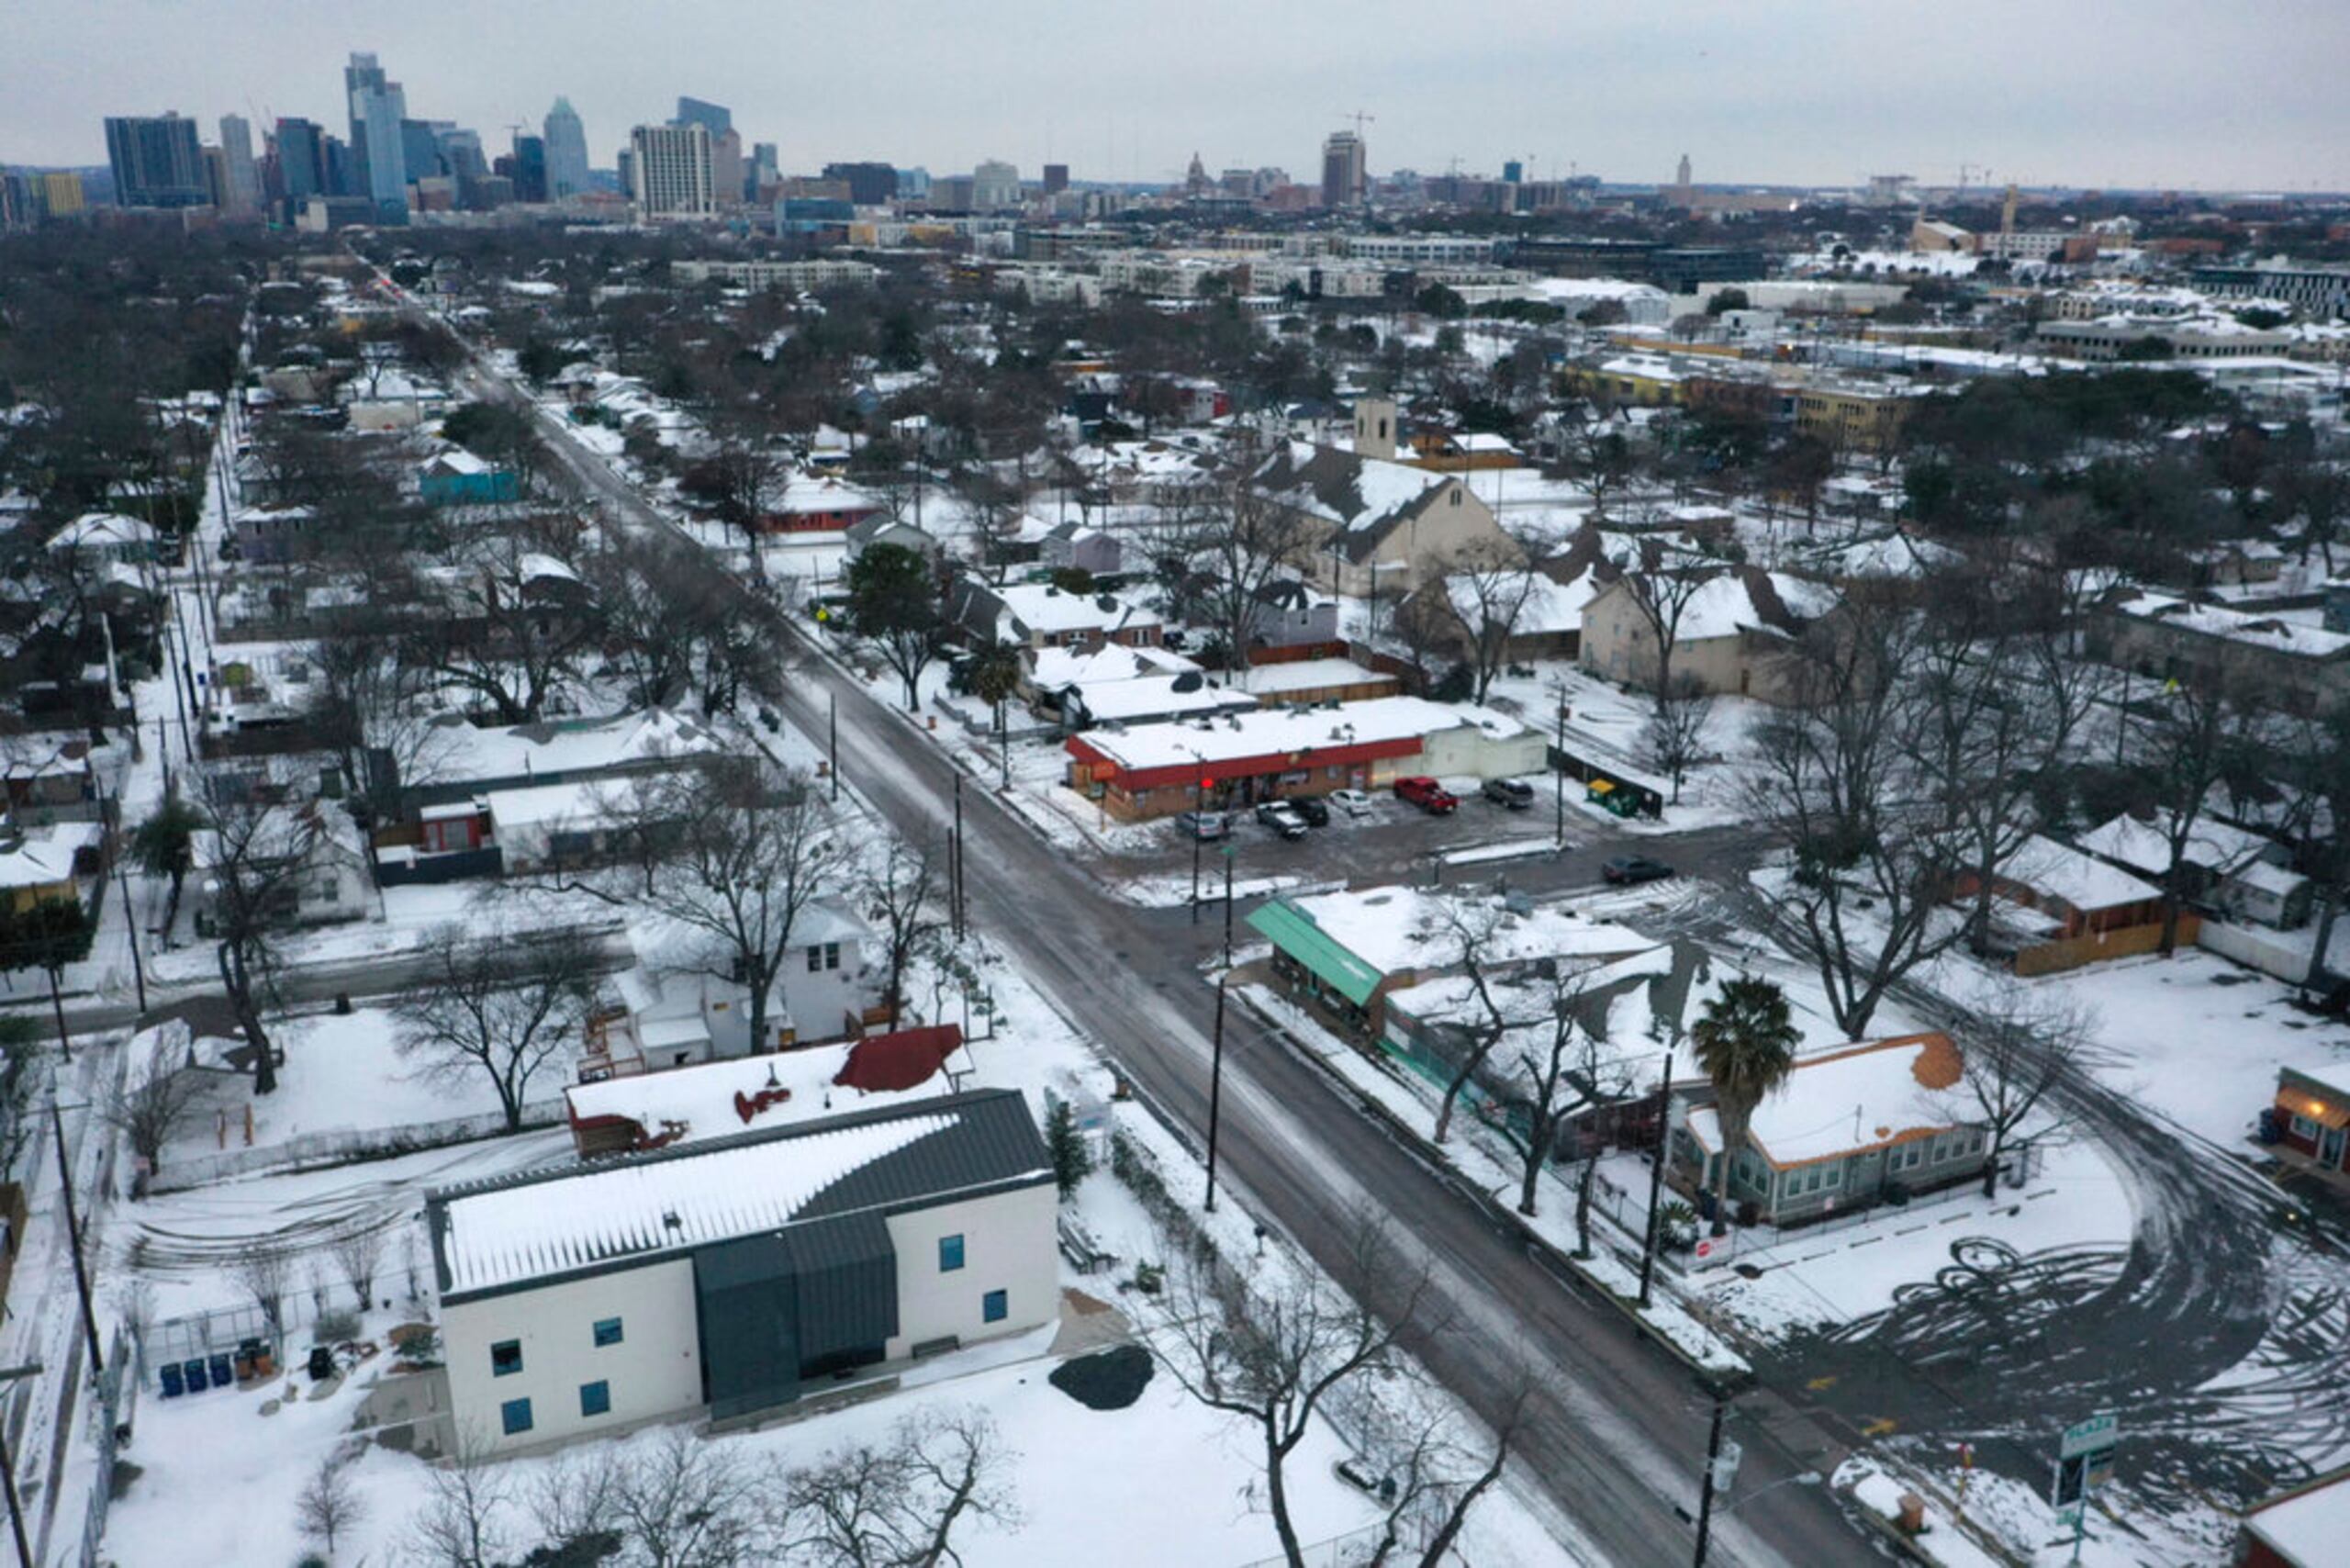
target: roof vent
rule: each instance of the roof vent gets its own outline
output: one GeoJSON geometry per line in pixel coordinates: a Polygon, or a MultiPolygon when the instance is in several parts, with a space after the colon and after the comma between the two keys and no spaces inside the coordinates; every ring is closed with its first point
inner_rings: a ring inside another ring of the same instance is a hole
{"type": "Polygon", "coordinates": [[[680,1230],[683,1226],[679,1216],[673,1208],[663,1212],[662,1220],[665,1228],[671,1230],[680,1230]]]}

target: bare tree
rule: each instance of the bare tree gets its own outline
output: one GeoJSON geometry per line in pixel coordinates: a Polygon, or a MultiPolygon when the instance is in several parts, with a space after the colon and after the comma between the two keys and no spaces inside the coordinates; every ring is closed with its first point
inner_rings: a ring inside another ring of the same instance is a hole
{"type": "Polygon", "coordinates": [[[1489,542],[1471,547],[1440,580],[1436,590],[1447,597],[1448,606],[1463,629],[1474,678],[1473,700],[1482,705],[1506,663],[1518,623],[1542,578],[1527,566],[1524,551],[1489,542]]]}
{"type": "Polygon", "coordinates": [[[618,1498],[626,1450],[606,1444],[568,1450],[541,1471],[528,1487],[524,1506],[546,1551],[558,1554],[588,1541],[617,1538],[618,1498]]]}
{"type": "Polygon", "coordinates": [[[721,522],[743,534],[752,560],[754,577],[764,582],[766,571],[762,543],[769,506],[789,475],[789,465],[763,421],[745,415],[718,419],[711,428],[711,451],[692,471],[690,482],[714,500],[721,522]]]}
{"type": "Polygon", "coordinates": [[[755,1538],[756,1475],[732,1449],[698,1438],[688,1427],[672,1425],[644,1451],[632,1451],[618,1469],[611,1489],[610,1519],[628,1542],[631,1561],[648,1568],[733,1568],[766,1560],[755,1538]]]}
{"type": "Polygon", "coordinates": [[[1455,904],[1449,907],[1444,920],[1450,943],[1430,960],[1458,967],[1469,980],[1477,1007],[1474,1020],[1457,1025],[1457,1048],[1432,1130],[1433,1141],[1440,1145],[1448,1139],[1451,1118],[1460,1096],[1505,1039],[1513,1021],[1498,988],[1500,976],[1494,952],[1496,932],[1503,923],[1503,912],[1497,904],[1455,904]]]}
{"type": "Polygon", "coordinates": [[[173,1049],[158,1040],[152,1045],[145,1059],[130,1065],[120,1086],[100,1103],[100,1117],[122,1134],[150,1170],[159,1169],[162,1151],[194,1114],[206,1091],[202,1076],[188,1070],[183,1043],[175,1060],[173,1049]]]}
{"type": "Polygon", "coordinates": [[[1455,1431],[1460,1423],[1441,1410],[1423,1417],[1393,1450],[1379,1456],[1393,1490],[1382,1520],[1381,1537],[1364,1568],[1384,1568],[1401,1551],[1419,1568],[1440,1568],[1449,1561],[1468,1517],[1479,1500],[1498,1482],[1530,1417],[1529,1407],[1538,1381],[1531,1366],[1509,1382],[1511,1390],[1489,1448],[1481,1459],[1455,1431]]]}
{"type": "Polygon", "coordinates": [[[453,1455],[427,1473],[428,1497],[409,1527],[415,1560],[428,1568],[499,1568],[515,1544],[513,1473],[492,1460],[488,1448],[476,1432],[459,1432],[453,1455]]]}
{"type": "Polygon", "coordinates": [[[1265,498],[1247,475],[1231,475],[1223,479],[1217,503],[1200,508],[1179,538],[1178,548],[1196,574],[1193,597],[1197,611],[1226,651],[1226,667],[1245,679],[1248,649],[1266,591],[1293,571],[1295,563],[1312,543],[1311,531],[1299,514],[1265,498]]]}
{"type": "Polygon", "coordinates": [[[429,935],[418,956],[420,972],[414,984],[394,1005],[402,1056],[418,1061],[422,1076],[454,1082],[487,1078],[498,1099],[508,1132],[519,1131],[531,1083],[550,1062],[576,1044],[599,965],[597,949],[585,938],[562,930],[514,943],[485,944],[476,931],[450,924],[429,935]]]}
{"type": "Polygon", "coordinates": [[[410,618],[401,639],[400,656],[412,671],[487,707],[500,723],[520,724],[538,721],[550,700],[576,682],[581,663],[601,637],[600,619],[589,590],[568,560],[506,532],[467,541],[458,551],[454,584],[415,596],[438,610],[410,618]]]}
{"type": "Polygon", "coordinates": [[[295,1499],[297,1519],[305,1537],[320,1540],[330,1560],[335,1551],[338,1538],[348,1534],[366,1514],[365,1499],[352,1483],[350,1473],[350,1455],[330,1452],[314,1470],[295,1499]]]}
{"type": "Polygon", "coordinates": [[[1179,1247],[1171,1253],[1166,1288],[1143,1331],[1161,1363],[1191,1397],[1241,1422],[1250,1431],[1265,1477],[1267,1504],[1288,1562],[1301,1568],[1305,1561],[1291,1507],[1287,1465],[1329,1400],[1356,1380],[1404,1372],[1409,1366],[1403,1348],[1407,1337],[1435,1330],[1436,1298],[1426,1269],[1407,1264],[1378,1215],[1358,1214],[1339,1239],[1340,1263],[1329,1278],[1303,1269],[1279,1276],[1261,1292],[1206,1249],[1179,1247]]]}
{"type": "Polygon", "coordinates": [[[292,1282],[293,1266],[290,1253],[278,1248],[265,1245],[252,1247],[240,1254],[232,1269],[232,1276],[244,1294],[251,1298],[274,1333],[283,1333],[285,1299],[292,1282]]]}
{"type": "Polygon", "coordinates": [[[952,1543],[956,1529],[974,1520],[1011,1529],[1021,1522],[1009,1475],[1019,1456],[1003,1443],[992,1419],[976,1407],[929,1410],[898,1422],[886,1447],[851,1446],[783,1475],[779,1488],[782,1502],[774,1514],[774,1544],[781,1559],[819,1568],[935,1568],[962,1561],[952,1543]]]}
{"type": "Polygon", "coordinates": [[[373,1230],[354,1230],[336,1239],[329,1250],[339,1273],[352,1291],[360,1310],[364,1311],[373,1305],[373,1287],[382,1255],[382,1236],[373,1230]]]}
{"type": "Polygon", "coordinates": [[[1676,678],[1669,688],[1661,687],[1640,736],[1646,759],[1671,782],[1671,802],[1678,805],[1686,776],[1705,756],[1704,742],[1717,699],[1694,678],[1684,674],[1676,678]]]}
{"type": "Polygon", "coordinates": [[[2060,995],[2034,991],[2009,978],[1998,997],[1973,1008],[1959,1043],[1964,1073],[1958,1086],[1942,1093],[1952,1120],[1981,1123],[1989,1141],[1982,1195],[1995,1196],[2003,1154],[2020,1144],[2017,1134],[2039,1114],[2044,1103],[2084,1066],[2084,1056],[2097,1031],[2094,1014],[2060,995]]]}
{"type": "Polygon", "coordinates": [[[939,924],[933,847],[926,842],[916,845],[892,834],[878,861],[866,869],[861,883],[867,914],[881,934],[885,946],[886,997],[891,1028],[898,1026],[902,1007],[905,973],[926,934],[939,924]]]}
{"type": "Polygon", "coordinates": [[[285,807],[250,801],[218,802],[210,812],[210,831],[197,838],[198,865],[208,897],[201,926],[216,941],[216,959],[224,990],[254,1058],[254,1093],[268,1094],[276,1088],[276,1056],[261,1014],[274,991],[276,931],[288,910],[298,902],[301,884],[326,852],[331,834],[324,803],[285,807]]]}
{"type": "Polygon", "coordinates": [[[2166,956],[2175,951],[2199,828],[2206,819],[2213,792],[2244,763],[2252,749],[2259,714],[2248,693],[2240,696],[2216,678],[2194,677],[2173,681],[2163,696],[2164,714],[2139,731],[2138,768],[2155,796],[2156,825],[2168,859],[2163,879],[2163,922],[2160,951],[2166,956]]]}
{"type": "Polygon", "coordinates": [[[1695,566],[1668,566],[1662,544],[1652,538],[1642,541],[1638,560],[1619,563],[1627,594],[1646,634],[1654,645],[1644,681],[1661,698],[1675,689],[1673,663],[1682,629],[1693,605],[1719,573],[1718,568],[1695,566]]]}

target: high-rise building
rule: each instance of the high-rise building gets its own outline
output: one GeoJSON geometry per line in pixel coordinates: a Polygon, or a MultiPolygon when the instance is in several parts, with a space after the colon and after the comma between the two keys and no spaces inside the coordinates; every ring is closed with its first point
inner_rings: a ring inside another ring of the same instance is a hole
{"type": "Polygon", "coordinates": [[[1521,160],[1508,160],[1504,162],[1502,178],[1505,183],[1515,185],[1523,183],[1524,174],[1524,165],[1521,160]]]}
{"type": "Polygon", "coordinates": [[[518,131],[514,135],[511,159],[504,161],[504,172],[511,182],[514,199],[525,203],[542,203],[554,198],[551,142],[518,131]]]}
{"type": "Polygon", "coordinates": [[[227,195],[221,206],[234,216],[250,216],[258,212],[261,194],[258,172],[253,153],[250,124],[244,118],[233,114],[223,116],[219,122],[220,147],[226,177],[227,195]]]}
{"type": "Polygon", "coordinates": [[[742,201],[744,194],[744,162],[742,140],[738,132],[731,127],[711,138],[711,186],[715,201],[726,204],[742,201]]]}
{"type": "Polygon", "coordinates": [[[1069,182],[1069,165],[1063,163],[1046,163],[1042,170],[1042,192],[1048,196],[1057,195],[1068,188],[1069,182]]]}
{"type": "Polygon", "coordinates": [[[462,181],[486,177],[489,171],[478,132],[445,125],[435,133],[441,165],[453,178],[462,181]]]}
{"type": "Polygon", "coordinates": [[[1687,154],[1684,153],[1679,158],[1676,171],[1675,186],[1682,191],[1686,191],[1692,186],[1692,163],[1687,154]]]}
{"type": "Polygon", "coordinates": [[[158,117],[110,117],[104,121],[118,204],[127,207],[185,207],[210,205],[210,189],[195,122],[173,113],[158,117]]]}
{"type": "Polygon", "coordinates": [[[757,201],[765,199],[767,189],[780,181],[778,145],[772,142],[759,142],[754,144],[748,174],[748,199],[757,201]]]}
{"type": "Polygon", "coordinates": [[[325,137],[319,126],[307,118],[280,118],[276,123],[274,141],[278,180],[277,195],[293,201],[331,191],[325,137]]]}
{"type": "Polygon", "coordinates": [[[1341,130],[1332,133],[1324,144],[1322,168],[1322,205],[1333,208],[1363,205],[1367,196],[1367,149],[1358,131],[1341,130]]]}
{"type": "Polygon", "coordinates": [[[974,210],[991,211],[1019,206],[1021,199],[1020,181],[1016,166],[1001,161],[988,159],[976,165],[971,179],[972,192],[969,205],[974,210]]]}
{"type": "Polygon", "coordinates": [[[401,120],[400,141],[403,169],[407,184],[412,185],[420,179],[437,177],[445,174],[440,151],[439,128],[435,122],[408,118],[401,120]]]}
{"type": "Polygon", "coordinates": [[[688,96],[681,95],[677,100],[677,113],[670,123],[677,126],[698,124],[704,128],[713,141],[732,128],[731,111],[726,106],[688,96]]]}
{"type": "MultiPolygon", "coordinates": [[[[353,148],[363,188],[352,192],[373,199],[379,217],[396,221],[405,218],[408,177],[402,126],[407,118],[404,90],[398,83],[389,82],[374,53],[353,52],[344,72],[353,148]]],[[[420,172],[430,176],[434,171],[430,167],[420,172]]]]}
{"type": "Polygon", "coordinates": [[[588,192],[589,182],[589,162],[583,123],[566,98],[559,96],[543,120],[544,162],[544,191],[542,196],[520,196],[518,179],[518,199],[559,201],[588,192]]]}
{"type": "Polygon", "coordinates": [[[898,195],[899,173],[890,163],[873,162],[827,163],[822,170],[823,180],[845,183],[851,202],[860,206],[883,206],[898,195]]]}
{"type": "Polygon", "coordinates": [[[689,218],[711,216],[715,208],[711,175],[711,136],[705,125],[694,122],[670,126],[640,126],[632,130],[630,154],[631,196],[643,217],[650,218],[689,218]]]}
{"type": "Polygon", "coordinates": [[[51,218],[71,216],[85,211],[86,204],[81,175],[72,171],[52,171],[35,176],[35,188],[44,214],[51,218]]]}

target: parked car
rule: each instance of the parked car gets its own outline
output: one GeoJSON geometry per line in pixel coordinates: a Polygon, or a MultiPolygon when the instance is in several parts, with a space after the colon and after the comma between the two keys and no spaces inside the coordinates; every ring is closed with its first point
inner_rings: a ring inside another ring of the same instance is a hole
{"type": "Polygon", "coordinates": [[[1228,813],[1221,812],[1187,810],[1178,813],[1174,819],[1179,832],[1185,836],[1204,841],[1221,840],[1230,835],[1230,821],[1228,813]]]}
{"type": "Polygon", "coordinates": [[[1418,806],[1430,814],[1449,814],[1457,809],[1459,799],[1443,788],[1438,779],[1424,775],[1397,778],[1393,789],[1397,797],[1418,806]]]}
{"type": "Polygon", "coordinates": [[[1286,801],[1266,801],[1257,806],[1255,813],[1259,823],[1275,832],[1287,840],[1302,839],[1308,831],[1305,820],[1286,801]]]}
{"type": "Polygon", "coordinates": [[[1328,804],[1343,812],[1351,818],[1368,814],[1373,808],[1372,799],[1366,792],[1352,789],[1341,789],[1332,791],[1326,798],[1328,804]]]}
{"type": "Polygon", "coordinates": [[[1672,878],[1677,874],[1674,868],[1666,863],[1642,856],[1632,855],[1614,857],[1606,862],[1602,869],[1603,879],[1609,884],[1630,885],[1672,878]]]}
{"type": "Polygon", "coordinates": [[[1520,779],[1499,778],[1486,779],[1482,786],[1482,794],[1487,800],[1513,810],[1526,810],[1533,804],[1534,795],[1532,788],[1520,779]]]}
{"type": "Polygon", "coordinates": [[[1322,799],[1315,797],[1295,797],[1285,801],[1310,827],[1326,826],[1330,820],[1329,808],[1322,799]]]}

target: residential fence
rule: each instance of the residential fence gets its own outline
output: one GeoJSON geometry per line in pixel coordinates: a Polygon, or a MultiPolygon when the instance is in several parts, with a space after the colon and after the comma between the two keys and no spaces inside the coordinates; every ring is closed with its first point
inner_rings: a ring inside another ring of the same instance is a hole
{"type": "MultiPolygon", "coordinates": [[[[1744,1254],[1761,1250],[1796,1249],[1815,1239],[1856,1228],[1883,1227],[1889,1231],[1904,1229],[1903,1219],[1947,1204],[1979,1196],[1983,1180],[1979,1170],[1964,1179],[1911,1197],[1902,1204],[1877,1202],[1792,1226],[1780,1228],[1732,1226],[1723,1238],[1709,1238],[1701,1223],[1699,1243],[1712,1242],[1706,1256],[1699,1257],[1693,1251],[1661,1251],[1660,1255],[1684,1271],[1695,1272],[1727,1266],[1744,1254]]],[[[2018,1189],[2038,1173],[2042,1157],[2038,1145],[2027,1145],[2001,1155],[2012,1169],[2000,1179],[2008,1185],[2018,1189]]]]}
{"type": "Polygon", "coordinates": [[[2307,938],[2206,920],[2200,924],[2195,936],[2196,944],[2225,958],[2295,985],[2307,983],[2311,965],[2311,941],[2307,938]]]}
{"type": "MultiPolygon", "coordinates": [[[[1369,1561],[1384,1537],[1384,1527],[1372,1525],[1302,1548],[1300,1561],[1308,1568],[1353,1568],[1369,1561]]],[[[1290,1560],[1283,1555],[1256,1560],[1242,1568],[1285,1568],[1290,1560]]]]}
{"type": "MultiPolygon", "coordinates": [[[[509,1131],[502,1113],[495,1112],[377,1129],[340,1130],[303,1135],[271,1145],[226,1149],[215,1154],[175,1157],[148,1178],[146,1189],[151,1193],[182,1191],[257,1172],[302,1170],[389,1158],[505,1135],[509,1131]]],[[[522,1109],[521,1131],[561,1125],[566,1118],[566,1101],[557,1097],[528,1103],[522,1109]]]]}
{"type": "Polygon", "coordinates": [[[101,1544],[114,1492],[120,1441],[133,1422],[144,1372],[143,1344],[118,1324],[114,1331],[104,1371],[96,1380],[96,1402],[93,1416],[97,1459],[84,1518],[79,1562],[81,1568],[99,1568],[101,1544]]]}
{"type": "MultiPolygon", "coordinates": [[[[2029,978],[2061,972],[2096,962],[2145,955],[2160,948],[2163,930],[2159,922],[2047,942],[2020,949],[2014,958],[2013,968],[2016,976],[2029,978]]],[[[2193,912],[2181,912],[2177,935],[2180,944],[2198,943],[2202,922],[2193,912]]]]}

